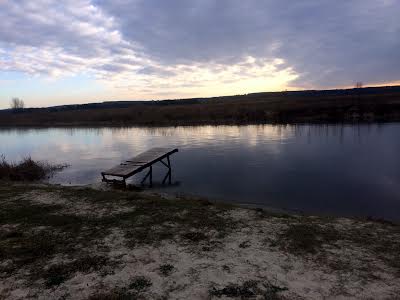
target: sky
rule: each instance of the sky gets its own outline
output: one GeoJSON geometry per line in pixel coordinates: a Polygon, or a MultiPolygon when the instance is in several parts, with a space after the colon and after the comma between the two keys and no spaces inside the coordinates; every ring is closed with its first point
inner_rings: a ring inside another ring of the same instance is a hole
{"type": "Polygon", "coordinates": [[[400,83],[400,0],[394,0],[147,0],[0,0],[0,108],[8,108],[11,97],[18,97],[24,100],[27,107],[34,107],[116,100],[150,100],[244,94],[252,92],[353,87],[356,81],[368,85],[388,85],[400,83]]]}

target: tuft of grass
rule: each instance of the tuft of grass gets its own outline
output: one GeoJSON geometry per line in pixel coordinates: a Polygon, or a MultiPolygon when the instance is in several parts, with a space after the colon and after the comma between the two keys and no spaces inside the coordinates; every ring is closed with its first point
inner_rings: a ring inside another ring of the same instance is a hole
{"type": "Polygon", "coordinates": [[[239,244],[239,248],[246,249],[244,248],[249,248],[251,245],[250,241],[246,240],[247,241],[244,241],[239,244]]]}
{"type": "Polygon", "coordinates": [[[19,181],[35,181],[44,179],[52,174],[57,171],[61,170],[68,166],[64,165],[52,165],[47,163],[34,161],[31,157],[27,157],[18,163],[11,162],[7,162],[3,154],[0,158],[0,180],[19,181]]]}
{"type": "Polygon", "coordinates": [[[69,276],[63,266],[57,265],[49,268],[49,270],[45,273],[43,277],[46,279],[45,282],[46,287],[49,288],[60,285],[61,284],[68,279],[69,279],[69,276]]]}
{"type": "Polygon", "coordinates": [[[0,242],[0,260],[12,260],[14,268],[7,271],[12,272],[21,267],[41,259],[50,257],[56,252],[57,246],[60,239],[58,236],[50,233],[16,233],[10,236],[2,238],[0,242]]]}
{"type": "Polygon", "coordinates": [[[163,264],[165,265],[160,265],[159,270],[162,276],[166,276],[165,277],[170,275],[174,269],[174,266],[170,264],[163,264]]]}
{"type": "Polygon", "coordinates": [[[317,224],[309,223],[296,223],[290,225],[286,230],[281,233],[277,241],[277,242],[281,249],[289,252],[296,255],[315,254],[321,249],[322,245],[328,243],[332,243],[340,239],[339,232],[331,226],[322,226],[317,224]]]}
{"type": "Polygon", "coordinates": [[[88,300],[133,300],[137,299],[137,295],[128,292],[124,289],[114,289],[113,291],[101,293],[97,293],[89,297],[88,300]]]}
{"type": "Polygon", "coordinates": [[[99,270],[105,266],[108,262],[108,259],[104,256],[94,256],[86,255],[78,259],[68,263],[60,264],[51,266],[44,274],[44,278],[46,281],[46,286],[48,287],[57,286],[67,280],[71,278],[76,272],[87,273],[99,270]]]}
{"type": "Polygon", "coordinates": [[[152,286],[152,282],[147,278],[143,276],[137,276],[136,278],[135,276],[133,281],[129,286],[130,289],[133,289],[137,291],[144,291],[148,289],[148,288],[152,286]]]}
{"type": "Polygon", "coordinates": [[[333,223],[320,219],[312,221],[306,218],[300,218],[294,223],[289,223],[287,228],[274,239],[265,239],[264,243],[297,256],[314,255],[313,259],[325,265],[329,266],[332,270],[342,272],[357,272],[358,276],[362,276],[366,278],[374,278],[370,268],[365,262],[358,268],[350,267],[349,263],[341,257],[331,257],[328,259],[326,254],[329,248],[343,247],[344,244],[350,247],[359,247],[365,254],[371,254],[380,260],[387,266],[391,268],[400,275],[400,226],[394,223],[369,221],[369,223],[355,222],[352,227],[345,230],[338,231],[335,227],[333,223]]]}
{"type": "Polygon", "coordinates": [[[281,299],[279,293],[287,290],[287,288],[281,287],[278,286],[269,282],[264,283],[256,280],[249,280],[240,285],[238,284],[229,284],[225,287],[217,290],[214,286],[209,292],[210,296],[219,297],[217,298],[226,297],[230,298],[251,299],[270,299],[272,300],[277,299],[281,299]]]}
{"type": "Polygon", "coordinates": [[[207,239],[207,237],[204,233],[200,232],[188,232],[183,234],[182,233],[182,237],[192,242],[199,242],[207,239]]]}
{"type": "Polygon", "coordinates": [[[362,226],[358,226],[354,229],[343,234],[343,239],[364,249],[368,249],[379,258],[387,265],[394,269],[400,277],[400,226],[393,223],[375,223],[366,224],[362,226]],[[385,233],[382,234],[383,229],[385,233]]]}

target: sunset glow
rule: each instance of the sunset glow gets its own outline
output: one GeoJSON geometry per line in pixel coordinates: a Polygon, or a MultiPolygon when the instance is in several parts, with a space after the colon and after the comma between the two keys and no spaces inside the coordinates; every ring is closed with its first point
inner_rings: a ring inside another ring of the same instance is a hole
{"type": "Polygon", "coordinates": [[[217,3],[210,0],[175,1],[139,0],[119,1],[83,0],[58,2],[53,0],[29,1],[16,1],[2,0],[0,7],[0,108],[7,108],[11,97],[23,98],[27,106],[32,107],[114,100],[139,100],[168,99],[243,94],[252,92],[347,87],[360,80],[366,85],[384,85],[399,81],[399,39],[395,37],[399,27],[396,17],[400,7],[397,1],[336,1],[323,6],[314,1],[293,5],[277,1],[260,2],[252,1],[222,1],[217,3]]]}

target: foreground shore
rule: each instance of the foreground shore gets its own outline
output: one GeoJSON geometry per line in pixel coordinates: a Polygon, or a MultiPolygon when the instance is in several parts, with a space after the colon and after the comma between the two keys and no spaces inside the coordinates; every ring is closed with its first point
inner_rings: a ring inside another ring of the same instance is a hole
{"type": "Polygon", "coordinates": [[[49,185],[0,183],[0,299],[24,299],[28,298],[51,299],[245,299],[316,299],[327,298],[394,299],[400,294],[400,226],[391,223],[366,221],[341,218],[326,218],[273,214],[259,209],[255,210],[191,199],[171,198],[134,191],[101,191],[89,188],[63,187],[49,185]]]}

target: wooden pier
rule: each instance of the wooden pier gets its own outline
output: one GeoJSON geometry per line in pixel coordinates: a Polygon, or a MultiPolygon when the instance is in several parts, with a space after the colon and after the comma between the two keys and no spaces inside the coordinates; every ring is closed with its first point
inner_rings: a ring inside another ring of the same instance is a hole
{"type": "Polygon", "coordinates": [[[178,149],[164,148],[153,148],[136,156],[108,170],[101,173],[103,182],[112,183],[121,183],[126,185],[126,179],[149,168],[149,170],[145,177],[142,180],[142,185],[148,178],[150,186],[152,186],[153,173],[153,165],[158,162],[161,162],[168,170],[162,182],[164,184],[168,178],[169,184],[171,184],[171,169],[170,156],[178,151],[178,149]],[[111,177],[109,176],[122,178],[120,180],[116,179],[111,179],[107,177],[111,177]]]}

